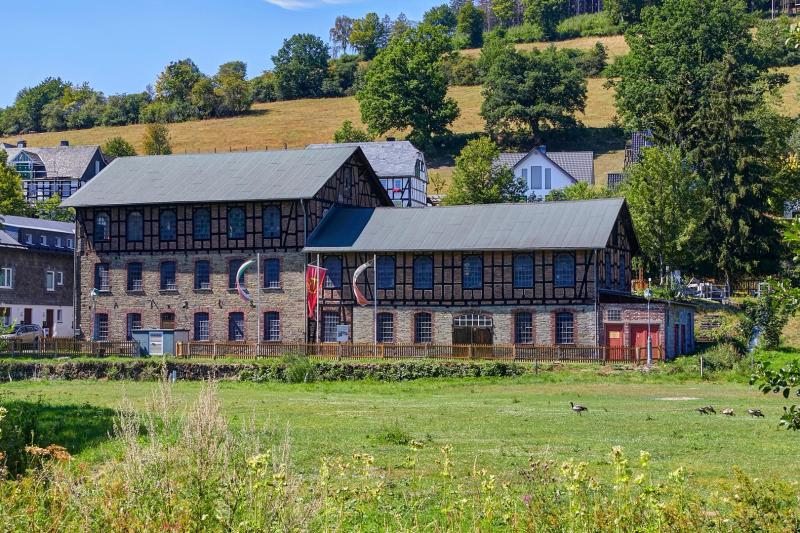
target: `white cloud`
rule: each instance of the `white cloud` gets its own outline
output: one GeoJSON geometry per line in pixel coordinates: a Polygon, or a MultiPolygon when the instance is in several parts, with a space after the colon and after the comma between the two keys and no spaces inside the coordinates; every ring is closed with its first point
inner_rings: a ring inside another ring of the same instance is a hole
{"type": "Polygon", "coordinates": [[[325,5],[336,5],[353,3],[359,0],[265,0],[266,2],[288,10],[298,10],[309,9],[325,5]]]}

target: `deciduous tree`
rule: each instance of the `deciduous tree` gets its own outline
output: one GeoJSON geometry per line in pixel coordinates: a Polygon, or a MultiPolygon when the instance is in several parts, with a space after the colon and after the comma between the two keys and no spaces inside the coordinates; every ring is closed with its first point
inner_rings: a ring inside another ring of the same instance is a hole
{"type": "Polygon", "coordinates": [[[370,60],[374,58],[386,37],[387,29],[384,24],[376,13],[371,12],[366,14],[364,18],[354,20],[350,34],[350,43],[362,56],[366,60],[370,60]]]}
{"type": "Polygon", "coordinates": [[[380,52],[366,74],[363,88],[355,95],[359,102],[363,122],[367,124],[371,134],[380,135],[392,129],[412,129],[408,138],[423,146],[429,146],[432,136],[445,133],[459,113],[456,101],[447,96],[447,82],[441,63],[442,55],[451,49],[451,42],[442,28],[423,24],[416,28],[407,31],[393,39],[385,49],[380,52]]]}
{"type": "Polygon", "coordinates": [[[283,46],[272,59],[275,66],[274,71],[276,90],[280,99],[291,99],[309,97],[318,97],[322,95],[322,86],[327,70],[329,58],[328,49],[321,39],[311,34],[297,34],[285,40],[283,46]]]}
{"type": "Polygon", "coordinates": [[[35,216],[40,219],[51,220],[65,222],[75,222],[75,209],[61,206],[61,197],[57,194],[54,195],[46,199],[38,201],[34,204],[32,211],[35,216]]]}
{"type": "Polygon", "coordinates": [[[526,185],[523,181],[516,178],[511,168],[495,163],[500,154],[499,147],[489,138],[483,137],[469,142],[456,159],[451,185],[443,203],[448,205],[481,204],[524,201],[526,185]]]}
{"type": "Polygon", "coordinates": [[[451,36],[456,29],[457,23],[456,14],[450,6],[446,4],[440,4],[442,5],[435,6],[426,11],[423,18],[423,22],[435,26],[442,26],[451,36]]]}
{"type": "Polygon", "coordinates": [[[166,124],[160,123],[147,124],[143,139],[143,145],[144,153],[148,155],[168,155],[172,154],[172,150],[170,140],[169,130],[166,124]]]}
{"type": "Polygon", "coordinates": [[[483,42],[483,32],[485,21],[484,13],[475,7],[472,0],[468,0],[461,8],[458,13],[457,20],[457,40],[461,48],[478,48],[482,46],[483,42]]]}
{"type": "Polygon", "coordinates": [[[116,136],[108,139],[101,147],[101,152],[105,155],[119,157],[136,156],[137,153],[133,145],[120,136],[116,136]]]}
{"type": "Polygon", "coordinates": [[[568,13],[568,4],[560,0],[525,0],[525,20],[530,23],[540,27],[545,38],[550,39],[554,38],[557,33],[556,29],[560,21],[564,19],[568,13]]]}
{"type": "Polygon", "coordinates": [[[362,142],[368,142],[374,139],[366,132],[358,128],[356,128],[350,120],[345,120],[340,128],[334,132],[334,142],[337,143],[362,142]]]}
{"type": "Polygon", "coordinates": [[[335,56],[338,55],[338,52],[347,53],[347,50],[350,45],[350,37],[353,26],[353,19],[347,16],[337,16],[333,26],[329,31],[329,39],[333,44],[332,48],[335,56]]]}
{"type": "Polygon", "coordinates": [[[4,150],[0,150],[0,214],[20,216],[27,216],[30,212],[23,193],[21,177],[15,170],[6,164],[8,155],[4,150]]]}

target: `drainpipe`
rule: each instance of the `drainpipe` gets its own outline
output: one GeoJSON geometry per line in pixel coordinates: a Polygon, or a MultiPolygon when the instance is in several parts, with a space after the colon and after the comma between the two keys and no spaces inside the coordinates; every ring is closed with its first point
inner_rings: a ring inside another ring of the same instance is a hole
{"type": "MultiPolygon", "coordinates": [[[[308,262],[308,255],[303,253],[304,263],[301,275],[302,275],[304,291],[303,315],[304,327],[304,334],[303,343],[308,342],[308,327],[309,327],[306,307],[308,299],[307,290],[306,279],[305,279],[308,262]]],[[[307,214],[304,199],[300,198],[300,203],[303,214],[303,247],[307,247],[307,214]]]]}

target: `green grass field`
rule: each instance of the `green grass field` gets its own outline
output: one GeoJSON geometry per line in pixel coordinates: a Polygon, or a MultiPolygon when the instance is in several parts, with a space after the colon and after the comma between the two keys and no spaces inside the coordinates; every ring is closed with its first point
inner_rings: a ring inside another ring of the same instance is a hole
{"type": "MultiPolygon", "coordinates": [[[[260,384],[220,383],[219,393],[225,417],[234,424],[252,421],[271,429],[276,445],[288,435],[294,465],[302,471],[314,471],[323,456],[349,456],[356,451],[373,454],[379,467],[391,471],[408,455],[407,438],[426,442],[421,463],[432,467],[442,445],[451,444],[456,468],[469,472],[475,465],[512,478],[531,458],[560,461],[572,458],[589,462],[591,469],[607,474],[608,454],[614,445],[622,445],[632,454],[644,449],[652,453],[654,473],[663,475],[683,464],[700,485],[710,488],[719,483],[729,483],[734,465],[753,476],[793,479],[800,475],[800,462],[786,460],[794,456],[800,436],[780,431],[775,425],[783,404],[782,398],[764,395],[742,383],[671,383],[664,377],[644,378],[638,374],[598,377],[595,370],[504,379],[426,380],[397,383],[349,382],[296,385],[273,383],[260,384]],[[737,417],[702,416],[692,409],[705,404],[736,409],[737,417]],[[580,416],[570,411],[569,400],[587,405],[590,412],[580,416]],[[768,418],[755,420],[746,415],[747,407],[761,407],[768,418]]],[[[113,382],[42,382],[28,381],[0,385],[0,405],[40,399],[50,405],[54,442],[72,446],[80,461],[96,462],[113,456],[117,447],[105,439],[112,426],[112,412],[125,396],[136,405],[144,405],[158,385],[153,383],[113,382]]],[[[180,402],[190,403],[198,394],[201,384],[180,382],[173,388],[180,402]]]]}

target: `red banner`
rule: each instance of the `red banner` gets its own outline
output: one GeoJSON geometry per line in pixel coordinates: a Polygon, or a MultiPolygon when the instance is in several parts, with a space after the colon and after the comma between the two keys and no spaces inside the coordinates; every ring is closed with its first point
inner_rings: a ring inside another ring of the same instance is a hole
{"type": "Polygon", "coordinates": [[[323,285],[326,273],[326,269],[313,265],[307,265],[306,278],[308,317],[313,318],[318,301],[320,289],[323,285]]]}

